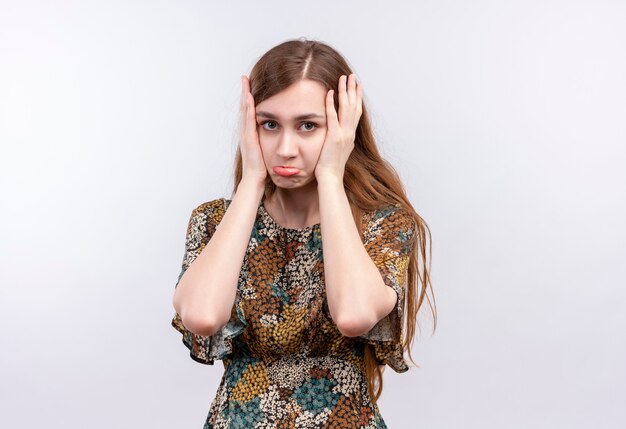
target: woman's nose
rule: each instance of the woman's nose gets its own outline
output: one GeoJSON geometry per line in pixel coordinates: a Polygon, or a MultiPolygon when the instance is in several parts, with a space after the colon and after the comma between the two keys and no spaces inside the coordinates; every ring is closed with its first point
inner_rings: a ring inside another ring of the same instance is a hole
{"type": "Polygon", "coordinates": [[[277,154],[282,157],[288,158],[292,157],[296,155],[298,150],[296,136],[288,132],[281,133],[279,144],[277,150],[277,154]]]}

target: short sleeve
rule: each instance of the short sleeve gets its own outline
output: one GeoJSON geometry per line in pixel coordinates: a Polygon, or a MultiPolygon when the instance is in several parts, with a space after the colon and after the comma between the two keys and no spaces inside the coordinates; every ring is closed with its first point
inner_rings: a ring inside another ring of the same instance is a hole
{"type": "Polygon", "coordinates": [[[415,235],[415,223],[413,217],[399,206],[392,205],[377,210],[366,218],[364,230],[364,244],[366,249],[379,271],[386,285],[394,289],[398,296],[395,308],[385,317],[378,322],[371,330],[356,338],[374,346],[374,352],[379,364],[387,364],[399,373],[407,371],[408,367],[403,356],[402,336],[403,330],[403,312],[408,275],[408,267],[415,235]]]}
{"type": "MultiPolygon", "coordinates": [[[[212,336],[204,336],[195,334],[189,331],[183,324],[179,314],[176,313],[170,324],[182,334],[182,342],[189,349],[191,358],[198,362],[213,365],[215,359],[223,359],[232,352],[232,339],[243,331],[246,324],[241,302],[237,293],[229,321],[217,332],[212,336]]],[[[175,285],[177,287],[184,273],[203,250],[217,228],[227,208],[230,201],[222,198],[201,204],[192,211],[188,224],[185,241],[185,248],[181,270],[175,285]]]]}

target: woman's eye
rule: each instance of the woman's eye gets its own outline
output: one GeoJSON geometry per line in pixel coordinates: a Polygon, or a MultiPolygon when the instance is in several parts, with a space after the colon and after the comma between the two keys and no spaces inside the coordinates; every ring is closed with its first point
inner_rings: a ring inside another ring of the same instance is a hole
{"type": "Polygon", "coordinates": [[[317,125],[311,122],[305,122],[307,123],[303,123],[302,126],[305,131],[312,131],[316,126],[317,125]]]}
{"type": "Polygon", "coordinates": [[[266,121],[261,124],[261,126],[265,129],[270,130],[274,130],[277,125],[276,124],[274,121],[266,121]]]}

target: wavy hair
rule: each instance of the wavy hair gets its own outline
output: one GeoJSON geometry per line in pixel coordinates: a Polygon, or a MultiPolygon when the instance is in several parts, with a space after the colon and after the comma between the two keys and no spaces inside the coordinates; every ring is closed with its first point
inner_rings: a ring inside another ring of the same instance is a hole
{"type": "MultiPolygon", "coordinates": [[[[432,246],[430,230],[425,222],[417,213],[408,199],[403,185],[395,169],[381,157],[375,141],[366,107],[363,102],[362,116],[356,130],[354,146],[344,169],[344,186],[358,231],[363,241],[362,211],[372,211],[390,204],[399,205],[414,218],[416,232],[409,260],[404,316],[406,327],[401,330],[406,333],[402,341],[403,351],[408,351],[410,360],[418,367],[410,353],[416,331],[418,311],[426,298],[433,316],[433,333],[436,328],[437,315],[430,277],[432,246]],[[429,287],[431,291],[432,303],[426,292],[429,287]]],[[[299,80],[306,79],[316,81],[328,90],[334,89],[334,105],[338,112],[337,84],[341,75],[348,75],[353,72],[340,53],[328,45],[319,41],[300,39],[294,39],[281,43],[263,54],[253,67],[249,76],[252,95],[256,105],[284,90],[299,80]]],[[[372,400],[375,405],[382,392],[384,366],[377,363],[372,344],[365,344],[364,360],[369,392],[372,400]]],[[[241,152],[237,147],[234,172],[234,194],[242,178],[243,170],[241,152]]],[[[267,175],[264,198],[270,198],[277,187],[267,175]]]]}

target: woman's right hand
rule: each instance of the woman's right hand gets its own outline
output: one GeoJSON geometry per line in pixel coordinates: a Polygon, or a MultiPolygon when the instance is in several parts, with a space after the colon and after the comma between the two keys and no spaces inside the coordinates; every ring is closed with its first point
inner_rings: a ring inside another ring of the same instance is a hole
{"type": "Polygon", "coordinates": [[[240,126],[240,137],[239,146],[242,158],[242,180],[246,179],[259,182],[264,183],[267,175],[267,171],[261,149],[257,128],[254,99],[250,91],[250,83],[247,76],[242,75],[241,79],[242,83],[242,88],[240,110],[241,119],[240,126]]]}

